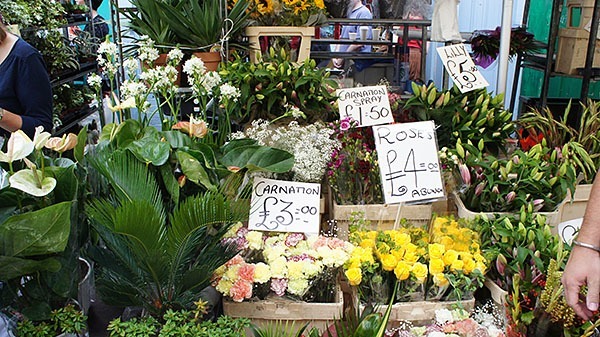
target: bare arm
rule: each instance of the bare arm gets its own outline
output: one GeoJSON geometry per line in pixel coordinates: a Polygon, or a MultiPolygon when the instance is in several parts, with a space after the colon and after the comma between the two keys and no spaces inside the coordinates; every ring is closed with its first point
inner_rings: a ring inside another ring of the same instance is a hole
{"type": "Polygon", "coordinates": [[[22,124],[22,120],[21,116],[18,115],[1,108],[0,109],[0,115],[2,115],[2,118],[0,120],[0,128],[1,128],[10,132],[13,132],[21,128],[22,124]]]}
{"type": "MultiPolygon", "coordinates": [[[[593,315],[593,311],[597,311],[600,300],[600,252],[584,247],[574,245],[568,262],[564,272],[562,280],[565,290],[565,295],[567,302],[582,319],[591,319],[593,315]],[[585,300],[581,299],[579,295],[581,287],[587,285],[588,291],[585,300]]],[[[576,240],[582,243],[600,247],[600,171],[599,171],[593,185],[591,193],[585,213],[582,225],[576,240]]]]}

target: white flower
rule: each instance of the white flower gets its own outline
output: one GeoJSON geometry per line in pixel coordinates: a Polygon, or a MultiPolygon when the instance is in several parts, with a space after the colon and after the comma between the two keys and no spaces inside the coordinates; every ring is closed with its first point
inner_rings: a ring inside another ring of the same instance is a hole
{"type": "Polygon", "coordinates": [[[207,92],[212,92],[213,88],[220,84],[221,80],[221,78],[219,74],[215,71],[208,71],[204,76],[202,81],[202,85],[206,91],[207,92]]]}
{"type": "Polygon", "coordinates": [[[154,41],[145,35],[140,38],[141,44],[138,50],[138,59],[143,63],[151,63],[156,60],[159,56],[159,52],[154,46],[154,41]]]}
{"type": "Polygon", "coordinates": [[[100,44],[100,45],[97,51],[98,54],[105,54],[105,55],[114,57],[117,53],[117,47],[115,43],[105,41],[100,44]]]}
{"type": "Polygon", "coordinates": [[[221,101],[229,100],[230,101],[237,102],[238,98],[242,95],[241,94],[240,90],[236,87],[235,87],[228,83],[223,83],[225,84],[222,84],[220,89],[221,97],[221,101]]]}
{"type": "Polygon", "coordinates": [[[447,323],[452,323],[454,320],[453,315],[451,311],[447,309],[439,309],[435,311],[435,320],[439,325],[443,325],[447,323]]]}
{"type": "Polygon", "coordinates": [[[139,61],[135,59],[130,57],[123,61],[123,66],[127,71],[129,73],[134,73],[137,71],[139,63],[137,62],[139,61]]]}
{"type": "Polygon", "coordinates": [[[172,64],[176,65],[180,63],[183,58],[184,54],[183,53],[179,48],[175,48],[168,52],[167,59],[170,61],[172,61],[172,64]]]}
{"type": "Polygon", "coordinates": [[[143,83],[138,82],[129,80],[125,80],[121,86],[121,93],[123,98],[126,99],[132,97],[136,97],[145,95],[147,88],[143,83]]]}
{"type": "Polygon", "coordinates": [[[434,332],[430,332],[427,336],[428,337],[444,337],[447,335],[443,332],[433,331],[434,332]]]}
{"type": "Polygon", "coordinates": [[[23,159],[33,152],[35,146],[32,140],[21,130],[17,130],[11,134],[7,144],[7,153],[0,151],[0,162],[4,162],[11,163],[15,161],[23,159]]]}
{"type": "Polygon", "coordinates": [[[295,106],[291,106],[289,110],[290,113],[293,118],[297,119],[303,117],[301,118],[306,118],[306,116],[299,108],[295,106]]]}
{"type": "Polygon", "coordinates": [[[191,58],[186,61],[183,67],[183,71],[189,76],[192,78],[194,78],[202,75],[206,72],[206,68],[203,61],[199,58],[192,56],[191,58]]]}
{"type": "Polygon", "coordinates": [[[94,89],[97,90],[99,90],[101,86],[102,80],[101,76],[100,76],[97,74],[92,74],[88,76],[87,81],[88,85],[94,89]]]}

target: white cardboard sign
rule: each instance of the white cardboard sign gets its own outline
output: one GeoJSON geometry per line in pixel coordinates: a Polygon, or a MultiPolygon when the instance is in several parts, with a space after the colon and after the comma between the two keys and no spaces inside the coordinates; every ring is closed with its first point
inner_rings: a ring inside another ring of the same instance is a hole
{"type": "Polygon", "coordinates": [[[387,125],[383,126],[373,126],[373,131],[382,181],[385,202],[389,204],[422,200],[436,199],[444,196],[444,188],[438,156],[437,142],[435,136],[435,128],[433,120],[420,122],[387,125]]]}
{"type": "Polygon", "coordinates": [[[468,52],[464,44],[456,44],[454,45],[439,47],[438,46],[437,51],[441,58],[444,66],[449,75],[462,93],[471,91],[489,86],[489,84],[475,65],[468,52]]]}
{"type": "Polygon", "coordinates": [[[274,179],[256,178],[254,182],[251,200],[251,205],[248,229],[253,230],[287,232],[301,232],[305,233],[318,234],[320,222],[320,184],[273,180],[274,179]]]}
{"type": "Polygon", "coordinates": [[[394,122],[390,106],[387,89],[384,85],[381,86],[370,86],[341,89],[336,89],[336,94],[338,98],[338,106],[341,119],[350,117],[358,122],[360,127],[384,124],[389,124],[394,122]]]}

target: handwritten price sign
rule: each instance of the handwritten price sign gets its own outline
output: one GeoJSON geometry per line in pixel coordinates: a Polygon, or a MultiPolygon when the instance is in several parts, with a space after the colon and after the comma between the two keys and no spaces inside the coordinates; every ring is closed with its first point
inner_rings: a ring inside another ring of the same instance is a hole
{"type": "Polygon", "coordinates": [[[320,222],[320,184],[272,180],[272,179],[257,178],[254,183],[251,201],[251,206],[248,229],[253,230],[289,232],[301,232],[318,234],[320,222]]]}
{"type": "Polygon", "coordinates": [[[446,70],[456,84],[460,91],[463,93],[486,87],[489,85],[472,60],[464,44],[456,44],[437,48],[437,51],[441,58],[446,70]]]}
{"type": "Polygon", "coordinates": [[[374,126],[373,130],[380,169],[385,202],[389,204],[422,200],[435,199],[445,196],[438,157],[438,152],[433,121],[411,123],[396,124],[381,126],[374,126]]]}
{"type": "Polygon", "coordinates": [[[337,90],[339,112],[342,119],[349,117],[359,122],[359,126],[370,126],[384,124],[389,124],[394,122],[390,106],[387,90],[386,86],[367,86],[363,87],[342,89],[337,90]]]}

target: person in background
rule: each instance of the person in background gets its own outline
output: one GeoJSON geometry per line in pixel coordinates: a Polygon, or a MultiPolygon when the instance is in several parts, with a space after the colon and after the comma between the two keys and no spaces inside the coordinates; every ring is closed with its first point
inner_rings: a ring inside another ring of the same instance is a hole
{"type": "MultiPolygon", "coordinates": [[[[97,11],[101,4],[102,4],[103,0],[89,0],[91,9],[92,19],[92,24],[88,24],[85,26],[83,31],[88,33],[92,35],[97,39],[99,43],[104,41],[107,35],[109,35],[109,29],[108,25],[103,17],[97,11]]],[[[81,30],[79,27],[74,26],[69,28],[69,32],[71,36],[75,36],[80,34],[81,30]]],[[[85,0],[76,0],[78,5],[87,5],[85,0]]]]}
{"type": "MultiPolygon", "coordinates": [[[[359,0],[349,0],[348,12],[347,17],[350,19],[357,19],[370,20],[373,18],[370,10],[359,0]]],[[[368,30],[367,39],[372,39],[372,30],[371,26],[346,25],[342,27],[341,38],[344,39],[349,39],[351,33],[355,33],[357,37],[357,41],[360,41],[360,27],[367,27],[368,30]]],[[[357,43],[355,44],[339,44],[336,50],[338,52],[363,52],[368,53],[372,50],[371,45],[366,45],[357,43]]],[[[334,58],[332,61],[333,67],[340,69],[345,67],[345,60],[342,58],[334,58]]],[[[362,65],[361,60],[355,60],[355,66],[357,71],[361,71],[364,67],[362,65]]]]}
{"type": "Polygon", "coordinates": [[[21,129],[32,139],[36,126],[43,126],[45,131],[52,132],[52,91],[49,77],[41,54],[21,38],[9,33],[0,14],[0,137],[7,137],[9,133],[21,129]]]}
{"type": "Polygon", "coordinates": [[[582,225],[577,236],[572,242],[572,250],[562,277],[562,281],[564,288],[564,293],[567,304],[573,308],[577,315],[586,320],[592,319],[594,312],[598,312],[600,299],[600,225],[598,222],[600,219],[600,179],[595,179],[584,216],[582,225]],[[587,286],[587,296],[582,296],[580,292],[583,286],[587,286]]]}

